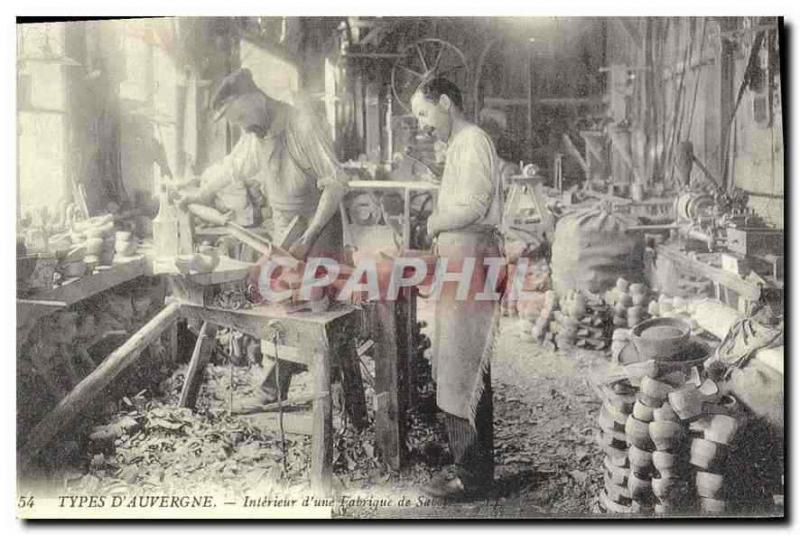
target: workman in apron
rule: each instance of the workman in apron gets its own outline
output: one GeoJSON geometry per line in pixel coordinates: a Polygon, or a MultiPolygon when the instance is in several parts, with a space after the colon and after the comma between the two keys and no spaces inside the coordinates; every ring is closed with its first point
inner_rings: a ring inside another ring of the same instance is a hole
{"type": "Polygon", "coordinates": [[[499,299],[494,282],[490,282],[495,297],[487,301],[475,296],[484,292],[489,270],[483,259],[501,258],[501,245],[498,232],[502,214],[500,183],[500,160],[489,135],[464,117],[460,88],[448,80],[440,77],[422,84],[411,98],[412,111],[422,128],[431,129],[440,140],[447,142],[446,161],[435,211],[428,220],[428,234],[435,237],[437,257],[448,260],[448,272],[461,272],[465,259],[475,258],[475,267],[466,300],[456,296],[457,282],[445,283],[437,301],[433,339],[433,371],[437,389],[437,404],[444,413],[449,445],[454,458],[455,474],[441,473],[425,489],[430,496],[456,498],[479,495],[490,489],[493,479],[493,417],[490,361],[499,320],[499,299]]]}
{"type": "MultiPolygon", "coordinates": [[[[248,183],[255,179],[259,180],[272,212],[275,236],[282,236],[295,216],[299,216],[305,230],[301,237],[290,246],[289,253],[299,260],[324,256],[341,261],[343,242],[339,205],[347,189],[347,178],[335,157],[327,126],[312,112],[271,98],[255,85],[250,70],[242,68],[224,78],[212,99],[211,106],[217,120],[223,118],[242,129],[243,134],[230,153],[203,173],[200,192],[182,195],[181,205],[192,203],[211,205],[219,192],[234,183],[248,183]]],[[[277,400],[277,384],[281,387],[281,399],[285,399],[293,375],[304,369],[300,364],[280,360],[278,377],[273,365],[261,387],[263,392],[261,403],[271,403],[277,400]]]]}

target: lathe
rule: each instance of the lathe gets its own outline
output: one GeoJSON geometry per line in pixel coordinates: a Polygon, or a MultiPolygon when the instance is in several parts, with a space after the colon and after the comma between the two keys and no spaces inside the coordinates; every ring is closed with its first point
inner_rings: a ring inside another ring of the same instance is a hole
{"type": "Polygon", "coordinates": [[[714,285],[716,297],[745,312],[750,304],[758,301],[766,293],[783,292],[783,230],[772,228],[748,208],[746,194],[735,191],[731,194],[716,192],[712,194],[686,190],[678,195],[673,206],[675,219],[673,223],[664,225],[642,225],[631,227],[628,231],[660,234],[669,231],[670,239],[655,246],[656,256],[656,286],[675,289],[685,277],[702,279],[714,285]]]}

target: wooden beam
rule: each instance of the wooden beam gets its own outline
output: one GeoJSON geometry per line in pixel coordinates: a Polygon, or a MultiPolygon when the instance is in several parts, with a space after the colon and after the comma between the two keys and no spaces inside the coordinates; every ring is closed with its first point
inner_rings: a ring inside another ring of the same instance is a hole
{"type": "Polygon", "coordinates": [[[283,400],[282,400],[280,404],[278,402],[268,403],[264,405],[255,407],[249,407],[232,411],[233,414],[238,415],[248,415],[273,412],[279,411],[279,409],[286,409],[294,406],[301,405],[314,401],[317,395],[313,394],[303,394],[283,400]]]}
{"type": "Polygon", "coordinates": [[[372,337],[376,342],[378,347],[375,353],[375,389],[376,401],[375,426],[377,443],[384,461],[394,469],[400,469],[405,462],[407,455],[405,440],[404,396],[402,392],[402,376],[405,366],[405,355],[398,343],[398,317],[395,310],[398,302],[379,302],[371,305],[371,321],[372,337]]]}
{"type": "Polygon", "coordinates": [[[93,371],[87,376],[50,412],[37,424],[28,438],[17,451],[23,467],[28,465],[33,458],[77,416],[82,413],[93,399],[125,369],[138,359],[145,348],[157,338],[178,318],[180,307],[177,303],[171,303],[133,335],[121,346],[114,351],[93,371]]]}
{"type": "MultiPolygon", "coordinates": [[[[720,37],[719,42],[718,80],[719,98],[717,109],[719,116],[718,170],[716,174],[722,182],[719,186],[730,189],[732,181],[726,172],[728,168],[726,157],[733,153],[727,149],[731,139],[730,129],[735,127],[735,122],[731,121],[735,103],[734,87],[735,61],[734,55],[736,45],[727,39],[720,37]]],[[[721,18],[718,22],[721,33],[735,27],[736,23],[728,18],[721,18]]]]}
{"type": "Polygon", "coordinates": [[[761,290],[757,286],[746,281],[739,276],[691,258],[688,255],[677,250],[673,247],[665,245],[661,245],[656,248],[657,255],[661,255],[673,262],[676,267],[682,268],[690,272],[699,274],[714,282],[734,291],[741,296],[749,300],[757,300],[761,294],[761,290]]]}
{"type": "Polygon", "coordinates": [[[405,394],[401,404],[405,409],[403,413],[415,406],[417,401],[417,360],[418,356],[416,342],[417,322],[416,311],[417,287],[402,289],[402,297],[398,302],[398,325],[402,326],[398,333],[400,344],[400,349],[404,352],[405,370],[403,380],[405,394]]]}
{"type": "Polygon", "coordinates": [[[536,53],[535,42],[532,37],[528,43],[529,53],[527,75],[528,102],[527,111],[527,125],[526,139],[528,147],[528,158],[532,158],[533,150],[533,125],[536,106],[536,94],[535,61],[536,53]]]}
{"type": "Polygon", "coordinates": [[[289,314],[278,306],[260,306],[244,310],[230,310],[214,307],[209,307],[180,301],[182,315],[190,319],[208,322],[217,326],[231,328],[259,339],[266,340],[271,338],[273,331],[268,325],[269,320],[276,319],[280,321],[284,329],[281,340],[280,358],[286,360],[306,365],[312,364],[310,355],[316,348],[315,344],[323,344],[326,328],[337,329],[353,334],[352,321],[353,307],[347,306],[319,313],[304,312],[289,314]],[[298,349],[293,351],[283,345],[298,349]],[[304,348],[311,347],[310,351],[304,348]]]}
{"type": "Polygon", "coordinates": [[[341,373],[341,382],[345,397],[345,409],[349,418],[357,430],[364,429],[368,422],[368,418],[365,395],[357,351],[355,342],[350,336],[338,343],[338,362],[341,373]]]}
{"type": "Polygon", "coordinates": [[[180,348],[179,345],[179,321],[175,321],[169,329],[168,336],[168,345],[170,357],[173,362],[177,362],[178,357],[180,348]]]}
{"type": "Polygon", "coordinates": [[[314,391],[316,395],[313,405],[313,425],[310,482],[313,490],[326,494],[330,491],[332,482],[333,440],[331,389],[331,362],[330,347],[315,352],[313,373],[314,379],[314,391]]]}
{"type": "Polygon", "coordinates": [[[620,132],[619,132],[611,128],[611,136],[612,146],[620,157],[623,162],[629,169],[633,173],[636,183],[645,184],[635,165],[627,148],[622,146],[620,139],[620,132]]]}
{"type": "Polygon", "coordinates": [[[42,301],[52,301],[62,303],[66,306],[69,306],[111,288],[139,277],[146,274],[147,262],[143,256],[126,262],[116,263],[106,269],[100,270],[90,275],[85,276],[71,283],[47,290],[38,291],[29,296],[29,300],[42,301]]]}
{"type": "MultiPolygon", "coordinates": [[[[291,434],[309,436],[313,436],[313,420],[311,415],[307,413],[301,413],[299,414],[290,412],[283,415],[284,421],[284,429],[287,434],[291,434]]],[[[275,430],[279,430],[279,414],[272,412],[261,413],[242,415],[240,417],[247,420],[257,427],[275,430]]]]}
{"type": "Polygon", "coordinates": [[[366,135],[365,152],[369,161],[377,163],[381,161],[381,133],[380,124],[381,120],[380,107],[380,86],[375,83],[370,83],[366,85],[365,98],[365,125],[366,135]]]}
{"type": "MultiPolygon", "coordinates": [[[[602,105],[602,99],[589,97],[565,97],[561,98],[541,98],[536,101],[537,105],[557,107],[560,106],[597,106],[602,105]]],[[[484,97],[483,102],[485,107],[497,106],[501,107],[520,106],[527,106],[529,98],[513,98],[491,97],[484,97]]]]}
{"type": "Polygon", "coordinates": [[[404,58],[406,54],[392,53],[385,53],[363,52],[349,52],[342,55],[346,58],[358,58],[381,59],[397,59],[404,58]]]}
{"type": "Polygon", "coordinates": [[[194,409],[200,385],[204,370],[211,356],[216,332],[216,327],[205,322],[203,322],[196,342],[183,385],[179,401],[179,406],[194,409]]]}

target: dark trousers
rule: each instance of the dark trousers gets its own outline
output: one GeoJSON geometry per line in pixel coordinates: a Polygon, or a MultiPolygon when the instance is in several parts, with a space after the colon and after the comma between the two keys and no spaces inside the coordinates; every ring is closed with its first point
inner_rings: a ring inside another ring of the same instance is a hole
{"type": "Polygon", "coordinates": [[[493,481],[494,472],[493,449],[493,407],[490,371],[488,369],[484,375],[484,390],[477,406],[475,418],[475,428],[470,424],[469,420],[445,412],[445,424],[448,436],[450,450],[453,456],[457,474],[466,487],[485,486],[493,481]]]}

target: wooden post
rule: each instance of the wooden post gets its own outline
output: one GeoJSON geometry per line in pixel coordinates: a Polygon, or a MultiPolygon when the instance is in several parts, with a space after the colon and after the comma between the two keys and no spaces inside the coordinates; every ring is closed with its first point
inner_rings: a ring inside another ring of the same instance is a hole
{"type": "Polygon", "coordinates": [[[410,188],[406,187],[403,191],[403,246],[405,251],[411,248],[411,228],[410,205],[411,201],[410,194],[410,188]]]}
{"type": "Polygon", "coordinates": [[[216,332],[216,327],[203,321],[187,371],[179,402],[179,406],[186,407],[194,409],[204,369],[211,355],[211,350],[216,332]]]}
{"type": "Polygon", "coordinates": [[[398,303],[399,318],[398,325],[401,321],[404,328],[398,333],[400,342],[400,349],[404,356],[405,363],[404,384],[405,397],[400,405],[406,407],[400,414],[405,414],[408,410],[416,405],[417,397],[417,375],[416,370],[417,364],[416,315],[416,305],[417,287],[402,288],[402,299],[398,303]]]}
{"type": "Polygon", "coordinates": [[[179,337],[180,321],[178,320],[173,323],[168,332],[169,340],[168,346],[171,360],[175,363],[177,363],[179,355],[179,337]]]}
{"type": "Polygon", "coordinates": [[[376,439],[384,460],[392,469],[401,469],[406,457],[405,440],[405,422],[403,417],[405,408],[405,394],[402,390],[402,377],[405,373],[405,356],[398,344],[399,339],[396,310],[396,302],[380,302],[374,304],[374,326],[373,337],[377,342],[378,347],[375,360],[375,374],[376,412],[375,417],[376,439]]]}
{"type": "Polygon", "coordinates": [[[527,82],[528,86],[527,132],[528,149],[527,156],[532,159],[533,151],[533,141],[534,137],[533,128],[536,104],[535,67],[535,57],[536,53],[535,46],[535,38],[530,38],[528,43],[529,51],[528,78],[527,82]]]}
{"type": "Polygon", "coordinates": [[[359,430],[365,428],[368,422],[364,389],[359,362],[354,339],[342,337],[337,345],[338,354],[341,371],[341,379],[345,397],[345,409],[355,428],[359,430]]]}
{"type": "Polygon", "coordinates": [[[179,303],[170,303],[122,345],[114,351],[93,371],[87,376],[49,413],[40,421],[32,431],[28,439],[18,451],[18,456],[21,460],[23,466],[27,465],[41,449],[45,446],[80,413],[87,407],[92,400],[120,373],[139,358],[142,351],[157,338],[177,319],[180,311],[179,303]]]}
{"type": "Polygon", "coordinates": [[[366,95],[365,99],[366,107],[365,113],[366,117],[366,140],[365,147],[368,160],[374,163],[380,162],[381,156],[381,140],[380,117],[380,86],[375,83],[369,83],[366,87],[366,95]]]}
{"type": "Polygon", "coordinates": [[[326,494],[331,490],[333,451],[333,434],[332,415],[330,354],[329,347],[325,347],[314,352],[314,366],[313,370],[315,399],[313,405],[313,424],[310,486],[316,491],[326,494]]]}
{"type": "Polygon", "coordinates": [[[735,45],[722,34],[726,31],[735,28],[736,22],[729,18],[721,18],[718,23],[720,31],[719,50],[719,69],[718,73],[719,89],[719,134],[720,138],[718,147],[719,161],[717,174],[722,182],[721,187],[730,189],[732,183],[728,171],[728,163],[727,159],[731,153],[728,148],[731,141],[730,129],[734,128],[734,124],[731,120],[735,103],[734,84],[735,63],[734,59],[735,45]]]}

